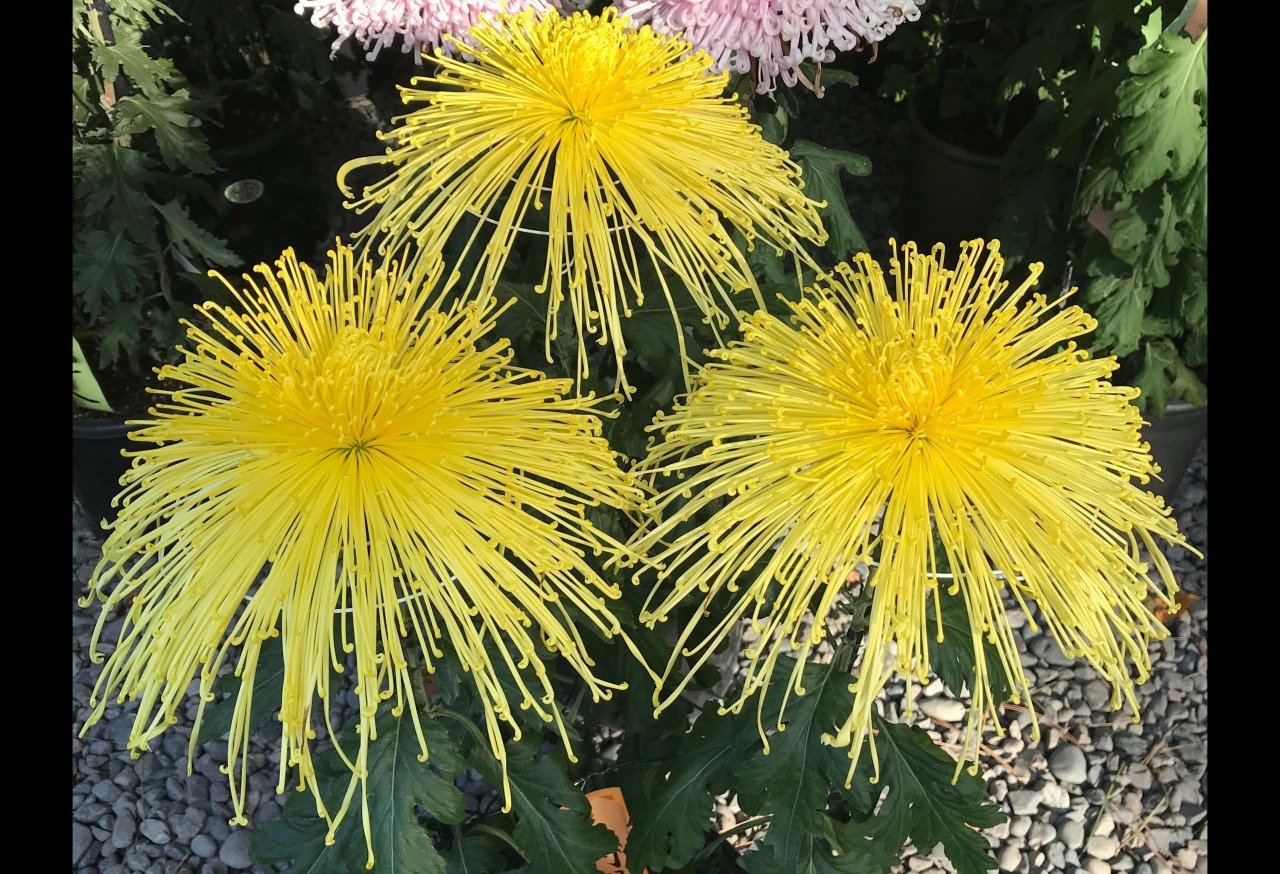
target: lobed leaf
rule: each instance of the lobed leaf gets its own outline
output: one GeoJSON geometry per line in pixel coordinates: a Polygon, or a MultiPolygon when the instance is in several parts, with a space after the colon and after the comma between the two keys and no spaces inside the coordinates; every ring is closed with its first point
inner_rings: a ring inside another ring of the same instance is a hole
{"type": "Polygon", "coordinates": [[[123,98],[117,103],[117,134],[133,134],[152,131],[164,163],[171,168],[184,168],[194,173],[211,173],[218,167],[210,155],[208,146],[203,137],[195,132],[200,126],[199,119],[185,111],[190,99],[185,89],[171,94],[160,95],[146,100],[131,96],[123,98]]]}
{"type": "Polygon", "coordinates": [[[1118,135],[1117,143],[1120,153],[1128,156],[1124,174],[1130,189],[1144,189],[1166,176],[1180,180],[1192,170],[1200,152],[1207,148],[1207,119],[1201,104],[1207,86],[1207,33],[1194,42],[1186,36],[1162,33],[1155,43],[1143,49],[1129,61],[1129,69],[1135,76],[1120,86],[1117,95],[1117,115],[1129,119],[1118,135]]]}
{"type": "MultiPolygon", "coordinates": [[[[928,608],[928,648],[930,668],[954,696],[959,697],[972,691],[972,681],[975,675],[976,653],[969,615],[962,594],[949,595],[943,586],[939,591],[941,610],[941,631],[944,637],[941,643],[937,639],[939,628],[931,604],[928,608]]],[[[993,701],[1000,702],[1008,700],[1013,692],[1003,670],[995,669],[987,674],[993,701]]],[[[997,648],[984,637],[979,636],[988,666],[998,666],[1000,662],[997,648]]]]}
{"type": "Polygon", "coordinates": [[[953,784],[956,762],[921,728],[889,722],[874,715],[881,779],[887,790],[882,806],[872,821],[870,836],[900,848],[908,837],[919,847],[944,846],[948,859],[959,874],[981,874],[997,865],[980,830],[1004,822],[1006,817],[996,806],[983,803],[984,781],[963,770],[953,784]]]}
{"type": "Polygon", "coordinates": [[[827,148],[806,140],[797,140],[789,150],[791,158],[802,168],[806,196],[827,204],[818,211],[829,236],[826,249],[839,260],[844,260],[857,253],[869,251],[867,243],[851,214],[840,178],[841,170],[857,177],[871,174],[871,161],[865,156],[845,151],[827,148]]]}
{"type": "MultiPolygon", "coordinates": [[[[593,823],[590,814],[590,803],[551,756],[535,756],[538,741],[525,740],[507,746],[507,770],[511,791],[511,809],[517,823],[511,837],[529,864],[529,870],[538,874],[595,874],[597,861],[617,849],[617,836],[605,826],[593,823]]],[[[492,786],[502,786],[499,764],[485,748],[476,747],[472,764],[492,786]]]]}
{"type": "Polygon", "coordinates": [[[703,846],[714,808],[715,793],[711,788],[713,780],[736,769],[758,744],[754,719],[718,715],[713,704],[704,709],[691,730],[682,740],[679,753],[674,760],[660,765],[661,779],[639,799],[627,798],[633,826],[627,842],[628,866],[634,870],[648,870],[654,874],[666,868],[682,866],[691,860],[703,846]]]}

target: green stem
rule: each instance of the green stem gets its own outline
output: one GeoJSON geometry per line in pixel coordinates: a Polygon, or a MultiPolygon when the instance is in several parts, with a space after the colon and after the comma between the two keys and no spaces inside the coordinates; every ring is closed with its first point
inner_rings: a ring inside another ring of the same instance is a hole
{"type": "Polygon", "coordinates": [[[488,748],[488,742],[474,723],[464,715],[445,707],[436,706],[427,708],[429,713],[451,719],[462,725],[472,736],[481,748],[488,748]]]}
{"type": "Polygon", "coordinates": [[[1102,815],[1107,812],[1109,801],[1119,788],[1117,782],[1118,778],[1123,775],[1127,768],[1127,762],[1124,762],[1117,772],[1112,778],[1106,792],[1102,803],[1085,840],[1085,845],[1094,836],[1098,828],[1102,815]]]}
{"type": "Polygon", "coordinates": [[[853,661],[857,648],[854,642],[851,638],[846,637],[838,646],[833,658],[833,670],[842,673],[846,673],[851,670],[853,661]]]}
{"type": "Polygon", "coordinates": [[[576,720],[581,705],[587,690],[585,684],[579,684],[576,694],[571,705],[565,713],[565,720],[567,724],[572,725],[576,720]]]}
{"type": "Polygon", "coordinates": [[[1195,8],[1197,4],[1198,0],[1187,0],[1180,14],[1175,18],[1165,27],[1164,32],[1174,34],[1183,29],[1195,8]]]}
{"type": "Polygon", "coordinates": [[[159,238],[159,234],[152,232],[151,237],[151,244],[153,257],[155,261],[159,291],[172,313],[179,313],[179,307],[173,296],[170,272],[166,260],[164,251],[159,238]]]}

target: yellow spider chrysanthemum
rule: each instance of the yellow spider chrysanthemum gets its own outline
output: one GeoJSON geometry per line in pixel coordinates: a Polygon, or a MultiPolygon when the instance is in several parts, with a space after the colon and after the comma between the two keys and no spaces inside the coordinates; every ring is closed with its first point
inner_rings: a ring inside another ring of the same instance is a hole
{"type": "MultiPolygon", "coordinates": [[[[581,12],[563,18],[554,9],[483,19],[468,30],[474,61],[437,56],[438,75],[413,80],[430,88],[402,88],[405,105],[420,104],[384,136],[394,144],[384,155],[352,160],[339,171],[338,181],[357,212],[374,211],[362,233],[390,257],[412,239],[427,251],[440,251],[468,214],[480,217],[465,246],[480,245],[479,265],[467,275],[468,288],[483,297],[491,294],[517,234],[529,215],[545,209],[547,253],[540,289],[548,293],[547,350],[559,329],[557,314],[567,294],[576,330],[579,372],[585,376],[587,337],[613,346],[623,391],[630,393],[621,365],[626,349],[619,322],[643,302],[639,271],[649,263],[674,272],[713,325],[725,326],[738,308],[730,294],[759,287],[730,234],[736,228],[751,246],[759,239],[811,266],[801,239],[820,244],[827,239],[814,203],[803,196],[799,167],[779,148],[763,140],[743,106],[724,94],[728,73],[711,74],[712,59],[703,52],[684,58],[690,44],[644,27],[635,31],[609,6],[599,16],[581,12]],[[394,169],[356,197],[345,181],[354,169],[381,164],[394,169]]],[[[658,278],[675,317],[676,306],[660,270],[658,278]]]]}
{"type": "Polygon", "coordinates": [[[1091,359],[1073,340],[1093,329],[1095,321],[1079,308],[1028,295],[1042,267],[1009,292],[997,243],[965,243],[955,269],[944,269],[942,246],[925,256],[909,244],[894,256],[892,295],[877,264],[865,254],[819,280],[792,309],[790,321],[759,312],[744,323],[744,340],[713,354],[687,399],[653,426],[661,438],[638,469],[650,478],[678,477],[649,508],[666,517],[632,542],[663,568],[641,619],[652,626],[689,599],[702,607],[679,635],[664,686],[684,656],[693,662],[688,674],[654,696],[659,709],[668,705],[737,623],[748,617],[760,640],[745,652],[749,666],[740,695],[727,709],[737,711],[764,685],[785,647],[799,656],[787,693],[804,694],[799,682],[805,658],[825,634],[825,618],[857,565],[877,561],[870,621],[850,717],[823,739],[850,748],[850,777],[868,733],[873,701],[893,673],[924,682],[929,674],[928,617],[939,608],[934,529],[972,623],[976,660],[967,743],[985,712],[999,728],[998,701],[991,700],[990,677],[1002,671],[1018,698],[1030,702],[1030,693],[1001,597],[1007,587],[1019,603],[1034,602],[1065,654],[1083,657],[1113,684],[1113,709],[1125,699],[1138,713],[1130,662],[1142,682],[1150,669],[1147,642],[1168,634],[1143,600],[1177,584],[1154,538],[1186,546],[1167,507],[1141,486],[1157,471],[1140,436],[1134,389],[1109,384],[1114,359],[1091,359]],[[713,598],[730,592],[728,610],[705,619],[713,598]],[[710,522],[681,534],[676,527],[706,511],[710,522]],[[980,642],[984,636],[996,647],[1000,663],[988,665],[980,642]]]}
{"type": "Polygon", "coordinates": [[[446,313],[422,305],[441,272],[438,260],[415,279],[396,271],[376,271],[339,245],[322,279],[288,250],[274,267],[259,265],[243,291],[230,286],[238,308],[203,305],[208,327],[189,326],[184,361],[159,373],[177,386],[131,437],[154,447],[139,449],[84,606],[96,596],[105,601],[93,644],[116,608],[129,604],[125,625],[95,689],[94,724],[111,699],[139,701],[128,746],[138,754],[171,723],[193,677],[199,675],[202,712],[223,663],[236,647],[235,670],[244,678],[230,731],[231,791],[238,824],[243,824],[251,694],[262,641],[279,635],[284,653],[284,686],[279,708],[282,753],[278,792],[292,766],[334,832],[359,786],[367,841],[366,758],[381,702],[411,716],[426,758],[404,637],[414,639],[428,671],[447,640],[470,673],[486,713],[488,738],[505,774],[503,721],[519,736],[512,708],[531,708],[564,732],[552,687],[528,628],[602,699],[620,687],[595,677],[569,606],[608,637],[621,629],[605,601],[620,594],[584,561],[585,551],[625,557],[626,549],[592,527],[583,510],[602,503],[633,510],[643,496],[603,437],[595,399],[566,397],[573,383],[511,367],[506,340],[484,345],[497,304],[456,306],[446,313]],[[361,718],[358,748],[341,751],[353,774],[339,810],[327,810],[316,789],[308,743],[322,719],[329,731],[330,673],[353,651],[361,718]],[[504,664],[522,697],[509,700],[493,665],[504,664]]]}

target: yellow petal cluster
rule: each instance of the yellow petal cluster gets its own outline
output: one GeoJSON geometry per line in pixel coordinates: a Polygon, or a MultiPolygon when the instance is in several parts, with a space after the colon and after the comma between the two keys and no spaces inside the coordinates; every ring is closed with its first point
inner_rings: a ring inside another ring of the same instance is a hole
{"type": "Polygon", "coordinates": [[[894,673],[923,683],[929,675],[929,617],[939,611],[940,559],[954,574],[947,591],[964,599],[977,655],[966,741],[971,741],[982,717],[1001,726],[989,679],[999,671],[1028,706],[1031,694],[1003,603],[1006,592],[1025,607],[1032,602],[1066,655],[1085,658],[1113,687],[1112,709],[1126,700],[1137,716],[1134,688],[1150,671],[1147,643],[1168,633],[1143,602],[1153,594],[1167,600],[1177,584],[1155,538],[1188,547],[1163,501],[1141,487],[1157,472],[1140,431],[1135,389],[1110,385],[1114,359],[1092,359],[1076,343],[1096,322],[1078,307],[1031,293],[1042,265],[1016,288],[1009,288],[997,242],[963,244],[957,264],[948,270],[941,245],[928,254],[895,244],[891,293],[879,264],[864,254],[816,281],[785,319],[759,312],[744,325],[744,339],[713,355],[689,397],[652,426],[657,442],[637,469],[662,489],[647,509],[661,518],[632,542],[662,568],[640,619],[652,626],[684,606],[696,608],[679,636],[655,703],[661,710],[679,695],[694,672],[745,618],[754,632],[743,689],[725,710],[739,711],[769,680],[779,656],[788,649],[799,658],[785,694],[800,694],[803,663],[826,633],[826,619],[854,569],[876,561],[870,622],[848,718],[823,738],[850,751],[850,779],[869,731],[873,701],[894,673]],[[993,643],[999,661],[987,662],[981,641],[993,643]],[[682,524],[707,515],[711,520],[691,529],[682,524]]]}
{"type": "Polygon", "coordinates": [[[140,445],[84,606],[104,600],[94,639],[94,658],[105,623],[127,605],[125,621],[95,688],[92,727],[111,700],[138,702],[128,746],[137,754],[172,723],[193,678],[199,677],[200,715],[227,660],[243,679],[230,729],[228,770],[237,824],[243,824],[254,674],[264,640],[280,637],[284,656],[283,693],[277,706],[282,753],[278,792],[293,769],[301,789],[310,785],[331,837],[359,790],[366,841],[370,832],[366,764],[380,706],[411,717],[426,759],[413,684],[422,680],[413,660],[431,672],[447,641],[470,674],[485,710],[489,744],[506,772],[502,722],[519,738],[512,708],[531,709],[566,735],[540,653],[550,649],[601,699],[620,687],[595,677],[580,634],[590,624],[608,638],[621,630],[606,602],[620,594],[584,560],[587,552],[626,559],[626,549],[591,526],[586,508],[604,504],[632,510],[643,496],[601,434],[597,400],[567,396],[573,384],[512,367],[507,342],[481,339],[493,326],[496,304],[455,306],[445,313],[424,305],[440,275],[438,258],[416,275],[374,269],[339,245],[322,278],[288,251],[272,267],[260,264],[241,289],[228,282],[235,306],[203,305],[180,363],[160,370],[167,396],[131,436],[140,445]],[[328,809],[316,790],[309,742],[322,722],[332,740],[330,669],[343,674],[352,660],[356,675],[345,682],[360,700],[358,745],[340,750],[353,775],[338,809],[328,809]],[[498,672],[513,678],[517,696],[505,691],[498,672]]]}
{"type": "Polygon", "coordinates": [[[613,347],[622,391],[631,394],[621,365],[627,350],[620,323],[645,302],[645,288],[660,287],[678,325],[680,301],[668,284],[667,271],[678,278],[678,295],[690,294],[699,316],[722,328],[739,308],[733,294],[749,290],[760,305],[758,285],[731,233],[740,232],[747,248],[761,241],[812,266],[801,241],[824,242],[826,237],[814,203],[803,195],[800,169],[783,150],[765,141],[741,104],[724,94],[728,73],[711,74],[712,59],[703,52],[685,56],[690,44],[643,27],[635,31],[609,6],[600,15],[527,12],[479,20],[469,31],[473,60],[436,56],[439,71],[401,90],[410,109],[384,137],[392,143],[385,154],[354,160],[339,170],[338,181],[355,212],[371,214],[360,234],[384,256],[395,257],[410,240],[429,252],[446,251],[454,232],[466,237],[458,263],[475,247],[479,257],[464,268],[466,287],[481,297],[490,295],[521,229],[544,223],[545,263],[539,290],[547,294],[547,351],[566,323],[557,315],[568,298],[581,376],[586,374],[589,338],[613,347]],[[356,196],[347,178],[369,166],[391,169],[356,196]]]}

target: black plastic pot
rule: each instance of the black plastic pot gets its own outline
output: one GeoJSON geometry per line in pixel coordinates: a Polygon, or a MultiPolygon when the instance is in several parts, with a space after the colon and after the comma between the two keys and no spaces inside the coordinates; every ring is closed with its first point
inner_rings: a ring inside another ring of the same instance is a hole
{"type": "Polygon", "coordinates": [[[285,248],[294,247],[302,259],[309,258],[324,236],[327,218],[322,195],[325,186],[334,182],[320,178],[314,159],[301,135],[301,124],[297,118],[282,120],[262,130],[256,138],[211,153],[223,168],[209,179],[218,196],[217,216],[212,221],[212,231],[226,241],[230,249],[245,260],[245,271],[258,263],[273,263],[285,248]]]}
{"type": "Polygon", "coordinates": [[[120,479],[129,468],[132,460],[122,455],[122,451],[132,445],[126,435],[138,426],[127,426],[123,420],[79,419],[72,417],[72,475],[73,497],[90,522],[96,526],[100,521],[114,519],[115,511],[111,506],[111,501],[121,490],[120,479]]]}
{"type": "Polygon", "coordinates": [[[950,250],[961,242],[977,238],[987,238],[1000,191],[1000,157],[978,153],[945,141],[927,128],[914,102],[909,102],[907,108],[910,136],[901,205],[901,228],[906,239],[914,241],[926,252],[936,242],[943,242],[950,250]]]}
{"type": "Polygon", "coordinates": [[[1150,444],[1152,457],[1161,469],[1162,482],[1152,481],[1145,486],[1147,490],[1162,497],[1169,503],[1174,497],[1201,443],[1207,436],[1207,406],[1196,407],[1183,402],[1176,402],[1168,405],[1164,416],[1150,419],[1149,424],[1142,429],[1143,438],[1150,444]]]}

